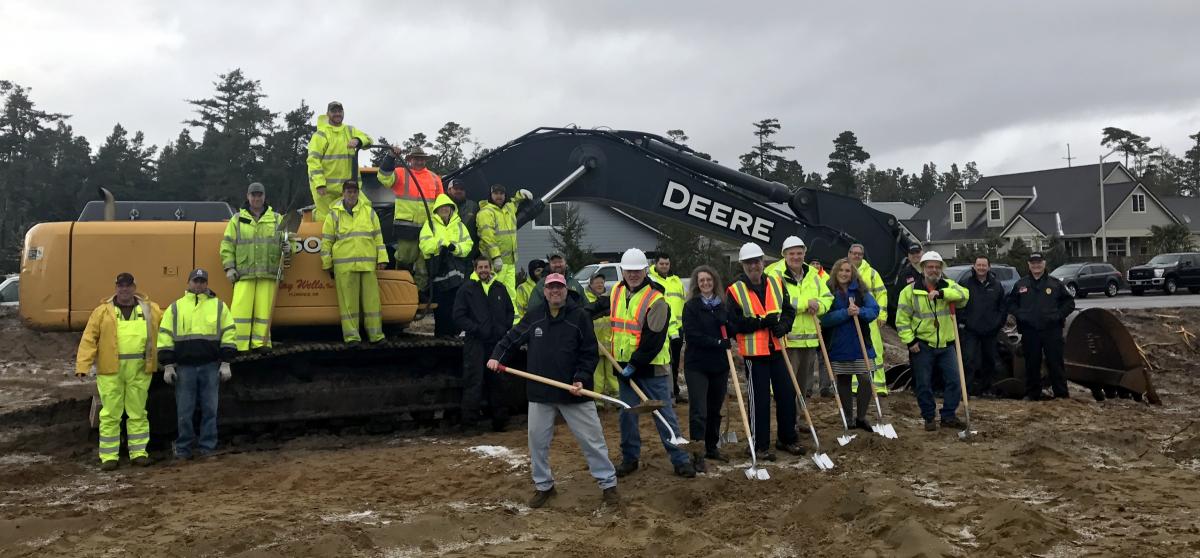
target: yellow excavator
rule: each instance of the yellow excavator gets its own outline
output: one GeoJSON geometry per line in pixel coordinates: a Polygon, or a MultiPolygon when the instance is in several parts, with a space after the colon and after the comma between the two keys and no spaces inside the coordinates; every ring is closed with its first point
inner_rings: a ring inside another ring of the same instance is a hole
{"type": "MultiPolygon", "coordinates": [[[[865,244],[871,264],[889,279],[902,268],[906,246],[913,240],[894,217],[870,208],[856,199],[819,190],[790,191],[787,187],[733,170],[698,157],[694,151],[652,133],[539,127],[446,176],[464,181],[470,200],[486,200],[490,184],[529,189],[539,198],[519,208],[518,222],[530,221],[551,201],[591,201],[656,221],[675,222],[705,236],[737,244],[753,241],[775,255],[788,235],[803,237],[812,257],[831,265],[854,242],[865,244]]],[[[295,235],[293,264],[283,274],[272,319],[273,350],[242,354],[233,364],[234,378],[221,388],[221,424],[304,423],[310,421],[364,421],[385,427],[399,421],[435,419],[457,411],[460,405],[461,341],[403,332],[421,309],[416,285],[407,270],[383,270],[379,274],[386,342],[364,348],[341,344],[334,284],[320,267],[321,223],[312,222],[305,208],[286,218],[302,217],[295,235]]],[[[81,330],[95,304],[112,294],[112,277],[126,271],[135,275],[140,291],[163,306],[182,295],[189,270],[199,267],[211,270],[210,288],[228,303],[233,289],[220,271],[219,243],[233,210],[223,202],[148,202],[107,200],[88,203],[76,221],[37,224],[28,231],[22,256],[20,314],[26,326],[40,330],[81,330]]],[[[1143,392],[1148,378],[1131,359],[1115,368],[1108,362],[1087,360],[1088,381],[1103,377],[1103,383],[1143,392]]],[[[361,190],[385,224],[392,220],[394,195],[376,180],[374,168],[360,169],[361,190]]],[[[148,408],[155,431],[172,429],[174,412],[170,388],[155,377],[148,408]]],[[[510,391],[514,404],[524,398],[519,384],[510,391]]],[[[390,227],[385,226],[385,242],[392,243],[390,227]]]]}

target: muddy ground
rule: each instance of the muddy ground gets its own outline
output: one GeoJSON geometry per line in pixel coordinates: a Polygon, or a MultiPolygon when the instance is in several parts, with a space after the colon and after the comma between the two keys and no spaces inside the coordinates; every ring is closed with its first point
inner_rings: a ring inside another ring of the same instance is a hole
{"type": "MultiPolygon", "coordinates": [[[[643,556],[666,555],[711,556],[1183,556],[1200,554],[1200,427],[1196,426],[1198,383],[1193,364],[1198,355],[1173,330],[1200,329],[1200,310],[1130,311],[1123,317],[1157,368],[1154,378],[1165,405],[1158,407],[1127,400],[1093,401],[1084,389],[1072,385],[1074,399],[1039,403],[973,400],[974,442],[961,442],[952,431],[923,432],[913,396],[898,392],[885,401],[900,438],[892,441],[861,432],[846,448],[834,441],[841,427],[832,400],[812,402],[823,446],[838,468],[822,473],[806,458],[783,457],[767,466],[771,481],[746,480],[744,458],[687,481],[673,476],[661,445],[647,444],[641,470],[618,484],[624,505],[606,509],[568,430],[559,427],[552,457],[560,493],[547,509],[531,510],[524,504],[531,493],[523,424],[504,433],[462,436],[432,429],[377,436],[322,433],[286,440],[266,436],[227,445],[215,459],[192,462],[159,461],[151,468],[99,473],[86,428],[64,423],[79,407],[63,403],[60,412],[46,411],[53,402],[86,395],[91,388],[70,378],[73,336],[24,332],[8,315],[0,324],[0,519],[0,556],[643,556]]],[[[603,414],[611,456],[619,458],[616,414],[603,414]]]]}

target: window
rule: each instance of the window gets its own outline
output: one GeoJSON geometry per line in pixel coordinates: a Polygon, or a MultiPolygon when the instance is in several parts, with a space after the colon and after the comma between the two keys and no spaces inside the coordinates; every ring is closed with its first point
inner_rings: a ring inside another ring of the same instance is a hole
{"type": "Polygon", "coordinates": [[[533,224],[533,228],[543,229],[547,229],[557,225],[561,225],[565,217],[569,202],[551,202],[542,213],[535,217],[533,224]]]}
{"type": "Polygon", "coordinates": [[[1001,206],[1001,200],[997,199],[989,200],[989,221],[1002,221],[1001,206]]]}
{"type": "Polygon", "coordinates": [[[1126,240],[1125,238],[1107,238],[1107,252],[1109,257],[1122,257],[1128,255],[1126,240]]]}
{"type": "Polygon", "coordinates": [[[1146,213],[1146,195],[1138,193],[1131,196],[1131,198],[1133,213],[1146,213]]]}
{"type": "Polygon", "coordinates": [[[956,202],[952,204],[953,224],[960,224],[964,222],[964,217],[963,202],[956,202]]]}

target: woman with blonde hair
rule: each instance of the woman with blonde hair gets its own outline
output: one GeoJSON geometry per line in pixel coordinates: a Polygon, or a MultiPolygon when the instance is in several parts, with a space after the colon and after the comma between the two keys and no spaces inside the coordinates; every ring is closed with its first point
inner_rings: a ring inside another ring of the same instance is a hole
{"type": "Polygon", "coordinates": [[[730,347],[730,341],[722,335],[721,327],[728,322],[728,307],[722,295],[724,288],[719,274],[711,267],[702,265],[696,268],[691,275],[689,296],[682,311],[682,331],[685,343],[684,358],[685,378],[690,399],[689,414],[690,439],[704,440],[705,452],[694,460],[698,470],[705,470],[704,458],[722,461],[728,460],[717,449],[722,408],[727,394],[728,370],[726,352],[730,347]]]}
{"type": "MultiPolygon", "coordinates": [[[[834,296],[834,301],[828,312],[821,318],[821,324],[828,348],[829,359],[836,378],[835,390],[841,399],[843,418],[848,421],[854,416],[854,426],[870,432],[871,427],[866,418],[872,395],[870,372],[866,365],[859,331],[866,331],[869,323],[878,318],[880,309],[876,301],[861,282],[858,271],[846,258],[837,261],[830,270],[829,287],[834,296]],[[858,375],[857,409],[852,409],[851,390],[851,378],[858,375]],[[854,322],[855,318],[860,322],[857,328],[854,322]]],[[[865,343],[867,353],[866,360],[875,361],[874,349],[870,343],[865,343]]]]}

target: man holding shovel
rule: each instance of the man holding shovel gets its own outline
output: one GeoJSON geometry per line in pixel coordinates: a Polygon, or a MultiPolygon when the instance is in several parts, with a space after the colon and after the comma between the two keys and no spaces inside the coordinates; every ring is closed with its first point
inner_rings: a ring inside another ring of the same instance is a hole
{"type": "Polygon", "coordinates": [[[934,419],[937,410],[930,381],[935,368],[941,373],[944,381],[944,399],[941,411],[941,426],[964,429],[964,425],[955,415],[961,396],[954,343],[957,333],[949,305],[966,306],[969,296],[968,291],[943,275],[943,260],[936,251],[925,252],[922,258],[923,281],[906,286],[900,293],[897,309],[896,325],[901,340],[907,344],[910,353],[918,403],[927,431],[936,431],[938,426],[934,419]]]}
{"type": "Polygon", "coordinates": [[[619,503],[616,472],[610,459],[594,401],[579,396],[582,389],[590,389],[594,371],[599,358],[596,339],[589,314],[567,297],[566,280],[561,274],[551,274],[546,279],[543,291],[547,303],[527,313],[497,344],[487,365],[490,370],[499,372],[503,370],[501,363],[512,350],[527,343],[528,372],[568,384],[573,388],[570,393],[541,383],[527,383],[528,415],[528,436],[532,475],[536,491],[529,503],[530,508],[541,508],[556,494],[555,485],[549,462],[549,449],[553,437],[555,415],[561,413],[583,451],[592,475],[600,485],[604,504],[614,506],[619,503]]]}

